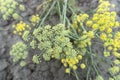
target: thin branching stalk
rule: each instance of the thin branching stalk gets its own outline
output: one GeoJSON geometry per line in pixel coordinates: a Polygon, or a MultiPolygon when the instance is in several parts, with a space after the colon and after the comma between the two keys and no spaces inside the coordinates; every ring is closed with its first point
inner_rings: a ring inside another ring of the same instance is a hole
{"type": "Polygon", "coordinates": [[[73,70],[77,80],[80,80],[76,71],[74,70],[73,70]]]}
{"type": "Polygon", "coordinates": [[[82,26],[83,31],[86,31],[85,26],[84,28],[82,21],[80,24],[81,28],[82,26]]]}
{"type": "Polygon", "coordinates": [[[76,13],[75,12],[72,8],[72,7],[68,5],[68,7],[74,16],[76,13]]]}
{"type": "Polygon", "coordinates": [[[94,62],[92,53],[91,46],[89,46],[89,50],[91,55],[90,56],[92,61],[92,65],[97,75],[99,75],[99,74],[94,62]]]}
{"type": "Polygon", "coordinates": [[[90,69],[91,69],[89,66],[87,73],[86,80],[89,80],[90,69]]]}
{"type": "Polygon", "coordinates": [[[67,6],[67,0],[64,0],[63,11],[63,23],[65,26],[66,22],[66,18],[67,6]]]}
{"type": "Polygon", "coordinates": [[[66,20],[68,24],[68,29],[70,29],[70,26],[75,35],[74,38],[75,36],[78,40],[79,37],[76,31],[73,27],[68,18],[66,16],[66,20]]]}
{"type": "Polygon", "coordinates": [[[57,2],[58,8],[60,20],[61,23],[62,21],[62,14],[60,4],[58,0],[57,2]]]}
{"type": "Polygon", "coordinates": [[[45,21],[51,11],[54,7],[57,1],[55,0],[52,4],[50,8],[42,20],[40,24],[38,24],[38,26],[42,26],[42,25],[45,21]]]}

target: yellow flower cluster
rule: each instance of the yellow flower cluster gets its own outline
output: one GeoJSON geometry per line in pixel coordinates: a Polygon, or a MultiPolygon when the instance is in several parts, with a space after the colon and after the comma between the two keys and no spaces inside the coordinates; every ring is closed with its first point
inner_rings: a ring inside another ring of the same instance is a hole
{"type": "MultiPolygon", "coordinates": [[[[78,48],[82,48],[81,51],[82,49],[84,53],[85,51],[85,47],[86,49],[87,45],[91,45],[91,39],[94,38],[94,32],[92,30],[88,30],[88,31],[84,28],[87,28],[83,25],[85,21],[86,22],[88,19],[89,15],[87,14],[81,14],[77,15],[74,17],[73,26],[76,31],[77,31],[79,37],[80,38],[76,40],[75,39],[74,44],[76,44],[78,48]]],[[[88,24],[86,25],[90,25],[93,23],[90,21],[86,23],[88,24]]]]}
{"type": "Polygon", "coordinates": [[[86,48],[87,46],[91,46],[92,42],[91,44],[91,41],[94,37],[94,32],[93,31],[89,31],[87,32],[83,33],[85,32],[82,33],[81,31],[81,34],[79,38],[79,39],[74,41],[74,45],[76,45],[76,49],[77,47],[78,51],[79,49],[82,54],[85,54],[87,49],[86,48]]]}
{"type": "MultiPolygon", "coordinates": [[[[94,31],[90,30],[89,32],[89,30],[87,31],[83,28],[86,28],[82,25],[76,25],[79,27],[77,29],[76,27],[76,32],[78,29],[78,34],[79,38],[74,41],[74,45],[76,45],[78,50],[80,50],[80,53],[81,51],[84,55],[86,51],[86,47],[91,45],[91,39],[95,38],[94,37],[94,31]]],[[[77,24],[78,24],[84,24],[80,22],[78,23],[77,21],[77,24]]],[[[73,24],[73,26],[74,26],[74,25],[73,24]]]]}
{"type": "Polygon", "coordinates": [[[114,48],[114,51],[118,51],[116,50],[120,49],[120,32],[116,32],[112,41],[114,42],[112,44],[114,48]]]}
{"type": "Polygon", "coordinates": [[[117,21],[116,20],[116,12],[112,11],[112,12],[109,11],[110,7],[113,7],[113,5],[111,5],[108,1],[100,0],[100,5],[99,5],[97,10],[95,14],[93,16],[91,20],[86,21],[86,26],[93,28],[92,29],[97,31],[97,30],[101,32],[100,37],[100,39],[104,41],[109,41],[107,40],[113,36],[111,36],[112,34],[112,30],[113,28],[117,28],[119,26],[119,22],[117,21]]]}
{"type": "MultiPolygon", "coordinates": [[[[85,28],[84,23],[88,20],[89,16],[88,14],[78,14],[80,15],[76,15],[74,18],[73,22],[73,26],[76,31],[78,35],[78,38],[76,40],[75,39],[73,44],[77,50],[80,50],[78,51],[82,54],[80,55],[78,55],[77,58],[76,58],[71,61],[71,58],[69,61],[66,59],[62,62],[64,65],[65,67],[67,62],[68,63],[70,68],[72,68],[74,70],[78,69],[77,68],[76,64],[80,63],[79,67],[82,69],[83,69],[87,66],[83,63],[81,63],[79,62],[82,60],[82,55],[85,55],[87,50],[87,47],[90,46],[91,46],[91,39],[95,38],[94,37],[94,31],[92,30],[86,30],[86,26],[85,28]]],[[[66,73],[67,73],[71,72],[69,70],[71,69],[67,68],[66,69],[66,73]]],[[[91,21],[86,24],[90,25],[92,24],[92,23],[91,21]]]]}
{"type": "MultiPolygon", "coordinates": [[[[119,53],[120,45],[120,37],[119,39],[120,35],[120,32],[116,31],[118,32],[114,32],[114,35],[112,30],[115,28],[118,28],[119,27],[119,23],[116,19],[116,12],[112,11],[113,12],[109,12],[109,14],[106,12],[108,14],[106,15],[111,15],[107,17],[110,17],[105,19],[107,22],[108,20],[108,25],[107,23],[106,27],[102,28],[100,28],[101,34],[100,36],[101,40],[105,41],[104,42],[104,46],[108,49],[106,50],[110,52],[106,52],[109,53],[106,55],[109,55],[104,57],[108,57],[111,56],[111,55],[115,57],[114,60],[114,62],[112,63],[114,63],[113,66],[114,67],[109,68],[109,71],[111,74],[112,75],[115,77],[117,76],[114,76],[120,72],[119,68],[120,70],[119,63],[120,65],[120,60],[116,59],[119,58],[120,58],[120,51],[119,53]],[[103,37],[103,33],[104,31],[104,35],[103,37]]],[[[120,80],[118,79],[116,78],[116,80],[120,80]]]]}
{"type": "Polygon", "coordinates": [[[83,22],[90,16],[88,14],[80,14],[76,16],[77,21],[79,22],[83,22]]]}
{"type": "Polygon", "coordinates": [[[99,9],[97,11],[98,13],[102,13],[108,11],[109,11],[110,8],[108,8],[112,5],[108,2],[110,1],[100,0],[100,3],[98,7],[99,9]]]}
{"type": "Polygon", "coordinates": [[[87,14],[80,14],[75,16],[73,21],[73,25],[76,30],[77,28],[79,32],[78,25],[81,21],[82,22],[84,22],[87,18],[88,20],[89,15],[87,14]]]}
{"type": "Polygon", "coordinates": [[[30,20],[32,23],[34,25],[40,21],[40,18],[38,14],[34,15],[33,14],[31,18],[30,19],[30,20]]]}
{"type": "MultiPolygon", "coordinates": [[[[88,18],[90,17],[86,14],[84,14],[76,15],[73,21],[73,26],[77,33],[79,38],[74,41],[74,45],[76,45],[77,49],[83,54],[85,54],[87,51],[88,46],[91,46],[91,38],[92,40],[95,36],[100,38],[100,39],[103,43],[104,48],[104,52],[103,53],[105,57],[107,57],[111,56],[112,53],[115,57],[115,58],[114,62],[112,62],[116,65],[112,67],[108,70],[113,74],[114,74],[118,73],[120,68],[119,67],[118,65],[120,64],[120,60],[115,59],[117,58],[120,58],[120,51],[119,53],[120,47],[120,32],[114,32],[114,35],[113,33],[113,29],[119,28],[120,24],[116,19],[116,12],[114,11],[110,11],[110,8],[114,8],[114,5],[109,3],[109,1],[101,0],[100,1],[100,3],[96,11],[93,15],[92,18],[88,18]]],[[[86,66],[81,64],[80,66],[84,68],[86,66]]],[[[67,69],[65,70],[69,72],[70,69],[67,69]]]]}
{"type": "MultiPolygon", "coordinates": [[[[99,37],[104,43],[104,45],[107,49],[109,51],[113,51],[111,50],[117,51],[118,49],[119,47],[120,49],[120,42],[119,38],[120,36],[120,32],[115,33],[115,35],[111,34],[113,33],[113,28],[118,28],[120,23],[116,20],[116,12],[112,11],[110,12],[109,8],[110,9],[112,7],[114,7],[114,5],[109,3],[108,1],[100,0],[100,5],[99,5],[97,10],[96,12],[91,19],[86,21],[86,25],[87,27],[91,27],[94,31],[99,31],[99,35],[100,33],[99,37]]],[[[104,54],[106,56],[110,56],[110,53],[105,51],[104,54]]],[[[114,55],[119,56],[120,54],[117,53],[119,52],[114,52],[114,55]]]]}
{"type": "Polygon", "coordinates": [[[120,64],[120,60],[116,59],[119,58],[120,58],[120,51],[119,53],[120,47],[120,32],[118,31],[113,33],[113,29],[114,29],[118,28],[120,24],[116,19],[116,12],[112,11],[110,13],[110,8],[113,8],[114,6],[114,5],[109,3],[108,1],[100,0],[100,5],[99,5],[97,10],[95,14],[93,15],[92,19],[86,22],[86,26],[91,27],[94,31],[98,31],[99,33],[99,38],[103,41],[104,47],[104,56],[107,57],[111,56],[111,54],[115,57],[113,62],[114,64],[110,69],[109,67],[109,72],[113,75],[115,75],[120,72],[120,69],[119,71],[120,67],[118,65],[120,64]]]}
{"type": "Polygon", "coordinates": [[[118,66],[114,66],[109,69],[109,70],[112,75],[114,75],[120,72],[120,68],[118,66]]]}
{"type": "Polygon", "coordinates": [[[14,31],[13,33],[16,34],[18,33],[19,35],[23,35],[22,34],[25,30],[30,29],[30,26],[22,21],[21,21],[15,25],[13,25],[14,31]]]}
{"type": "Polygon", "coordinates": [[[105,31],[107,33],[111,33],[112,32],[112,28],[116,27],[120,26],[119,25],[118,21],[114,20],[116,19],[116,14],[113,10],[113,12],[109,12],[107,11],[103,13],[95,13],[93,16],[92,21],[93,25],[92,26],[90,25],[94,30],[98,30],[97,29],[101,31],[105,31]]]}
{"type": "MultiPolygon", "coordinates": [[[[61,59],[62,64],[63,62],[64,67],[66,67],[66,71],[65,69],[66,73],[70,73],[70,69],[77,70],[78,67],[77,68],[77,64],[82,60],[82,55],[79,54],[77,57],[72,58],[70,57],[71,58],[67,57],[66,59],[61,59]]],[[[83,69],[87,66],[83,63],[79,65],[81,68],[82,69],[83,69]]]]}

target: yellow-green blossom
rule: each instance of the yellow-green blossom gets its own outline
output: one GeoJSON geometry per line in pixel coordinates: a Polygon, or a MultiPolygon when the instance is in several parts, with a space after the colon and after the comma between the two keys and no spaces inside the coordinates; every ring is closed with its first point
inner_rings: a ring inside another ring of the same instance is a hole
{"type": "Polygon", "coordinates": [[[33,14],[31,18],[30,19],[30,20],[32,23],[34,25],[40,21],[40,18],[38,14],[34,15],[33,14]]]}
{"type": "Polygon", "coordinates": [[[13,25],[14,31],[13,33],[16,34],[22,35],[22,34],[25,30],[29,30],[30,28],[30,26],[22,21],[21,21],[15,25],[13,25]]]}

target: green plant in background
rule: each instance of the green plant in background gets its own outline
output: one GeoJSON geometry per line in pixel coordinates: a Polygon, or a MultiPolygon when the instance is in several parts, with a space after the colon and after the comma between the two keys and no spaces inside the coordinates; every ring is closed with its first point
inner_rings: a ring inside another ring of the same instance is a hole
{"type": "Polygon", "coordinates": [[[14,62],[18,62],[20,59],[20,64],[21,66],[25,66],[26,64],[25,59],[27,58],[28,54],[26,43],[25,45],[24,43],[20,41],[21,42],[18,42],[12,46],[12,48],[10,52],[10,55],[13,56],[13,60],[14,62]]]}
{"type": "Polygon", "coordinates": [[[9,19],[11,17],[15,18],[13,19],[18,19],[20,16],[18,12],[16,10],[18,6],[19,10],[24,11],[25,9],[24,5],[18,3],[17,1],[13,0],[0,0],[0,13],[2,14],[2,18],[5,20],[9,19]]]}
{"type": "Polygon", "coordinates": [[[110,75],[109,80],[120,80],[120,49],[119,51],[120,45],[120,32],[118,31],[114,31],[112,30],[118,29],[120,23],[116,20],[116,12],[114,11],[110,11],[110,8],[114,8],[115,6],[108,1],[103,0],[99,0],[99,4],[95,12],[94,12],[91,17],[89,14],[84,13],[76,14],[77,13],[73,9],[75,3],[71,4],[70,3],[69,1],[65,0],[49,0],[45,3],[47,3],[51,4],[50,8],[47,11],[45,15],[40,17],[38,14],[32,15],[29,21],[29,26],[27,22],[22,21],[14,26],[14,32],[15,34],[19,34],[23,40],[23,42],[19,42],[14,45],[13,45],[12,49],[10,53],[13,57],[13,61],[18,62],[16,61],[21,61],[20,65],[24,65],[26,64],[24,60],[26,59],[28,54],[27,50],[34,49],[38,49],[38,50],[43,53],[33,55],[32,61],[37,64],[39,64],[41,56],[45,61],[49,61],[53,59],[56,59],[60,61],[66,69],[65,70],[66,73],[71,74],[75,74],[77,80],[81,80],[85,76],[78,76],[81,74],[85,74],[86,80],[90,80],[91,76],[90,72],[91,73],[94,72],[96,77],[95,76],[95,80],[104,80],[104,79],[103,75],[99,69],[98,63],[99,64],[103,64],[99,62],[102,62],[111,66],[107,67],[108,71],[110,75]],[[53,26],[47,25],[46,26],[45,21],[53,10],[56,10],[53,8],[57,8],[56,14],[57,13],[58,14],[60,23],[53,26]],[[103,50],[102,52],[101,50],[101,54],[97,54],[93,49],[95,44],[98,44],[102,46],[103,50]],[[71,12],[73,17],[72,19],[68,19],[70,18],[66,14],[70,12],[71,12]],[[84,69],[84,73],[81,73],[78,71],[82,69],[84,69]],[[113,59],[110,59],[112,55],[113,59]],[[98,41],[93,41],[93,40],[97,40],[98,41]],[[21,55],[21,53],[23,54],[25,55],[21,55]]]}

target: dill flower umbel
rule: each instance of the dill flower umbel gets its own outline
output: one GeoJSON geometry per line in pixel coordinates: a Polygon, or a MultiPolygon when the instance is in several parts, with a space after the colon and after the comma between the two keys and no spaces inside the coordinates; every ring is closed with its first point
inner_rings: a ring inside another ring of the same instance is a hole
{"type": "Polygon", "coordinates": [[[10,52],[10,54],[13,58],[13,61],[16,62],[20,61],[20,65],[23,66],[25,66],[26,63],[25,60],[27,57],[28,53],[27,49],[27,45],[20,41],[18,42],[12,46],[12,48],[10,52]]]}
{"type": "Polygon", "coordinates": [[[86,22],[86,26],[90,26],[94,23],[90,20],[89,20],[86,22]]]}
{"type": "Polygon", "coordinates": [[[40,21],[40,18],[38,14],[34,15],[33,14],[31,18],[30,19],[30,20],[32,23],[34,25],[40,21]]]}
{"type": "Polygon", "coordinates": [[[100,39],[104,40],[103,41],[107,39],[107,35],[104,33],[103,32],[100,36],[100,39]]]}
{"type": "Polygon", "coordinates": [[[28,25],[22,21],[21,21],[15,25],[13,25],[14,31],[13,33],[16,34],[18,33],[19,35],[23,35],[22,34],[25,30],[30,29],[30,26],[28,25]]]}
{"type": "Polygon", "coordinates": [[[88,19],[89,15],[87,14],[80,14],[76,16],[77,21],[79,22],[83,21],[81,22],[84,22],[84,20],[88,19]]]}

